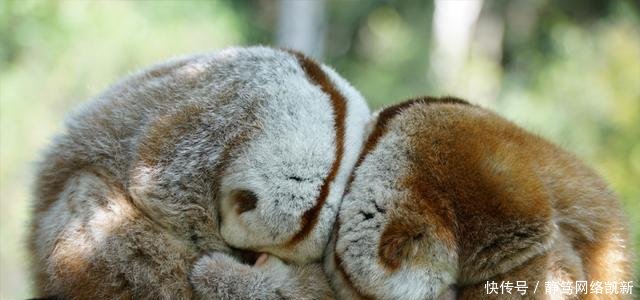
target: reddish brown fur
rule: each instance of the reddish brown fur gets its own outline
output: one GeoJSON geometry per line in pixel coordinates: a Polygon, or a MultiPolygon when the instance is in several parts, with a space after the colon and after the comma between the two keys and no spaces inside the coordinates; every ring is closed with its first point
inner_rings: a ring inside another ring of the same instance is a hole
{"type": "MultiPolygon", "coordinates": [[[[387,133],[388,129],[387,125],[392,119],[410,107],[416,104],[435,104],[452,103],[464,105],[469,105],[467,101],[449,97],[437,98],[425,97],[423,98],[417,98],[399,103],[385,108],[378,115],[372,130],[367,139],[356,163],[354,167],[354,171],[361,165],[367,155],[374,149],[381,137],[387,133]]],[[[383,264],[392,270],[398,268],[400,261],[396,258],[402,255],[402,245],[411,238],[402,232],[406,226],[401,226],[393,225],[384,230],[388,230],[384,236],[393,238],[388,238],[382,242],[379,251],[380,256],[383,260],[383,264]]],[[[365,299],[374,299],[374,297],[356,289],[348,274],[345,271],[341,258],[334,249],[334,260],[336,267],[344,280],[351,289],[357,293],[360,298],[365,299]]],[[[354,178],[355,172],[352,172],[347,184],[346,193],[348,193],[354,178]]],[[[335,226],[339,229],[339,220],[337,220],[335,226]]],[[[413,237],[422,233],[416,232],[413,237]]],[[[337,229],[334,235],[338,236],[337,229]]]]}
{"type": "MultiPolygon", "coordinates": [[[[579,253],[589,280],[621,280],[629,277],[629,265],[606,265],[593,262],[604,257],[605,253],[596,254],[597,249],[609,247],[607,230],[612,230],[621,237],[626,236],[619,220],[618,203],[599,178],[570,155],[540,138],[530,134],[498,116],[478,108],[455,105],[443,105],[435,108],[425,106],[415,109],[416,118],[422,119],[420,134],[413,135],[412,145],[418,156],[412,161],[414,165],[404,183],[414,194],[404,205],[404,212],[416,212],[438,229],[430,233],[459,251],[461,276],[458,284],[472,283],[482,279],[483,274],[489,274],[531,246],[551,242],[552,223],[556,222],[569,241],[559,240],[551,247],[560,247],[564,243],[579,253]],[[618,270],[616,276],[597,276],[611,269],[618,270]],[[578,220],[585,229],[563,219],[578,220]],[[591,216],[590,211],[601,211],[609,214],[591,216]],[[582,195],[594,187],[593,194],[582,195]],[[585,214],[589,218],[569,214],[585,214]],[[560,215],[553,221],[554,212],[560,215]],[[558,170],[551,173],[548,169],[558,170]],[[592,232],[592,237],[585,230],[592,232]]],[[[562,265],[547,268],[563,268],[573,278],[582,277],[580,270],[563,258],[556,262],[562,265]]],[[[404,223],[412,218],[401,214],[386,230],[398,231],[393,224],[404,223]]],[[[404,228],[407,233],[414,226],[422,226],[414,223],[404,228]]]]}
{"type": "MultiPolygon", "coordinates": [[[[409,100],[387,107],[381,111],[377,117],[376,122],[364,145],[364,146],[354,167],[354,170],[358,168],[364,159],[377,144],[379,140],[387,131],[387,125],[389,121],[409,107],[418,103],[430,104],[441,103],[457,103],[465,105],[470,104],[464,100],[448,97],[439,98],[425,97],[423,98],[417,98],[409,100]]],[[[353,180],[354,172],[352,172],[348,181],[346,192],[347,194],[353,180]]]]}
{"type": "MultiPolygon", "coordinates": [[[[627,234],[618,202],[600,178],[571,155],[542,139],[523,130],[493,113],[458,100],[433,101],[427,98],[396,105],[382,111],[358,161],[356,169],[384,135],[391,130],[410,136],[411,152],[408,156],[410,165],[401,183],[411,196],[396,204],[396,208],[389,212],[390,221],[383,230],[378,251],[380,263],[392,272],[404,263],[415,266],[423,265],[422,254],[412,255],[410,249],[423,249],[423,237],[434,238],[459,256],[457,285],[460,299],[475,299],[484,294],[483,285],[486,280],[522,280],[543,282],[549,274],[565,280],[631,281],[631,254],[627,240],[627,234]],[[404,120],[390,124],[391,120],[401,116],[404,120]]],[[[367,300],[375,298],[355,288],[342,264],[342,259],[336,253],[334,261],[339,272],[351,289],[367,300]]],[[[538,289],[537,298],[544,292],[538,289]]]]}
{"type": "Polygon", "coordinates": [[[546,191],[536,177],[531,175],[538,156],[534,152],[521,155],[517,152],[507,152],[501,147],[510,147],[506,143],[527,147],[533,140],[521,130],[497,117],[483,112],[479,109],[449,105],[443,105],[433,110],[426,107],[416,112],[423,121],[424,130],[412,140],[415,153],[419,154],[412,163],[414,167],[405,180],[405,185],[414,195],[405,205],[407,211],[418,211],[424,219],[437,229],[431,233],[453,249],[458,249],[461,260],[461,272],[475,279],[478,267],[491,267],[510,257],[500,257],[501,253],[517,252],[522,249],[511,248],[511,244],[522,239],[532,239],[541,244],[550,233],[551,208],[546,191]],[[486,166],[486,160],[502,160],[502,156],[519,155],[514,159],[507,158],[508,170],[503,173],[486,166]]]}
{"type": "MultiPolygon", "coordinates": [[[[364,159],[377,144],[379,140],[387,131],[387,125],[389,121],[409,107],[418,103],[423,103],[427,104],[432,103],[453,103],[468,104],[467,102],[457,99],[448,97],[440,98],[435,98],[428,97],[424,98],[418,98],[399,103],[388,107],[381,111],[376,119],[376,123],[365,144],[355,165],[354,169],[357,169],[361,164],[364,159]]],[[[348,186],[350,186],[353,179],[353,171],[348,182],[348,186]]]]}

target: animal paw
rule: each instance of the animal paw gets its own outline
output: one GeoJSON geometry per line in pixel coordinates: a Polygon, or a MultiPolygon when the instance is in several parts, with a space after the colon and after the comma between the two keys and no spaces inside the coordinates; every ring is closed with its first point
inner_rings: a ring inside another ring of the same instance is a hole
{"type": "Polygon", "coordinates": [[[286,263],[277,257],[270,255],[266,253],[261,253],[254,265],[254,267],[263,272],[270,273],[273,275],[285,275],[289,272],[290,268],[286,263]]]}
{"type": "Polygon", "coordinates": [[[204,299],[278,299],[278,294],[281,289],[290,279],[290,267],[278,258],[265,254],[261,255],[253,266],[241,263],[233,256],[223,253],[212,253],[197,260],[190,274],[190,280],[197,295],[204,299]]]}

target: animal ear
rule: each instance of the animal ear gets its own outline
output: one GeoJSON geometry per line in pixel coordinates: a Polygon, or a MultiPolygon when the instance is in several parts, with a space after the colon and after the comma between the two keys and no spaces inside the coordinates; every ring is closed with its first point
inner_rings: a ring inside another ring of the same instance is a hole
{"type": "Polygon", "coordinates": [[[416,255],[416,249],[419,245],[419,241],[423,239],[424,235],[424,229],[419,226],[407,224],[406,222],[399,222],[401,223],[392,222],[386,227],[384,232],[381,237],[378,254],[379,257],[384,266],[391,270],[399,268],[402,262],[411,258],[412,255],[416,255]]]}
{"type": "Polygon", "coordinates": [[[392,270],[394,270],[398,268],[406,251],[405,250],[408,242],[408,238],[403,236],[397,236],[395,237],[387,237],[381,240],[378,254],[381,261],[385,266],[392,270]]]}
{"type": "Polygon", "coordinates": [[[258,199],[256,195],[252,192],[248,190],[237,190],[232,192],[232,196],[233,202],[236,206],[236,210],[237,214],[241,214],[248,211],[252,210],[256,208],[258,199]]]}

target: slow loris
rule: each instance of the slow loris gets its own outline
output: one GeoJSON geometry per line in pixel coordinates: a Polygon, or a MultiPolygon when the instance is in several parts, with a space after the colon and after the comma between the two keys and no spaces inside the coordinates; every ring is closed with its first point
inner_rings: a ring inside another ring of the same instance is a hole
{"type": "Polygon", "coordinates": [[[318,265],[329,234],[322,220],[334,219],[349,173],[358,155],[369,110],[359,93],[331,69],[297,53],[261,47],[227,49],[211,54],[193,56],[160,64],[127,77],[78,110],[68,120],[66,132],[56,138],[41,161],[36,181],[30,244],[37,293],[69,299],[277,299],[281,298],[318,299],[331,297],[331,292],[318,265]],[[238,226],[262,225],[253,236],[220,236],[219,209],[236,210],[244,215],[238,226]],[[275,254],[299,266],[288,265],[274,256],[262,257],[252,266],[240,263],[225,239],[232,239],[240,247],[275,254]],[[242,238],[251,238],[259,243],[243,245],[242,238]],[[275,253],[271,248],[287,250],[275,253]]]}

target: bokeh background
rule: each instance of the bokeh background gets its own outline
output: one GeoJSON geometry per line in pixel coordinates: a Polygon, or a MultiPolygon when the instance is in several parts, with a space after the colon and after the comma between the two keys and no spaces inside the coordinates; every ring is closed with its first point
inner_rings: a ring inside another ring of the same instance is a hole
{"type": "Polygon", "coordinates": [[[59,1],[1,0],[0,9],[0,299],[17,299],[31,296],[24,243],[28,219],[33,164],[54,133],[61,131],[65,113],[129,72],[174,56],[216,50],[227,46],[263,44],[298,48],[333,66],[359,89],[374,108],[419,95],[456,95],[491,109],[575,153],[606,178],[622,200],[631,223],[636,250],[640,243],[640,9],[637,1],[530,0],[526,1],[389,1],[379,0],[313,1],[293,0],[271,1],[59,1]]]}

